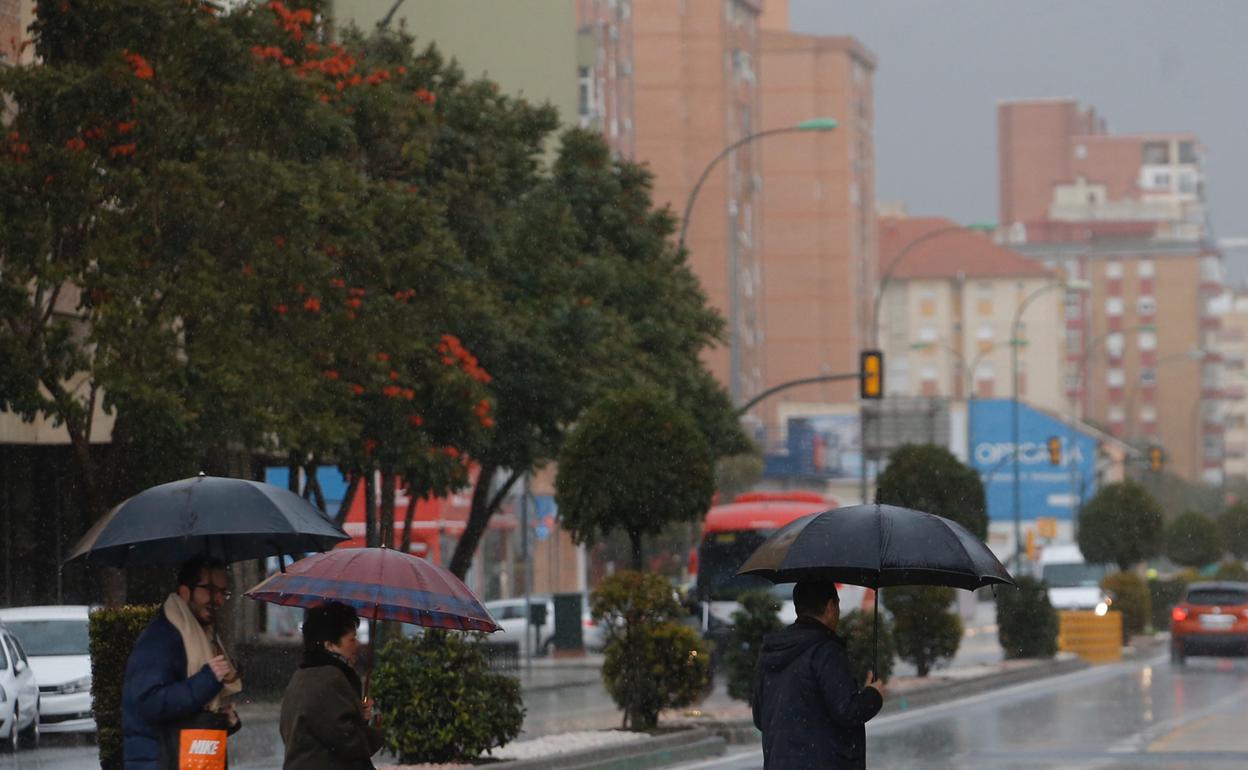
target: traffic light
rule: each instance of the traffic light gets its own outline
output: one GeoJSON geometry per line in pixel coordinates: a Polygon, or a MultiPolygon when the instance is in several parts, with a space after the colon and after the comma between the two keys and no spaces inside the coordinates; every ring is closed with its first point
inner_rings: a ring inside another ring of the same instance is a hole
{"type": "Polygon", "coordinates": [[[1036,561],[1037,551],[1036,532],[1032,529],[1028,529],[1026,532],[1026,555],[1028,560],[1033,562],[1036,561]]]}
{"type": "Polygon", "coordinates": [[[1149,467],[1151,471],[1158,472],[1162,470],[1164,464],[1165,456],[1164,450],[1158,446],[1149,447],[1148,453],[1149,467]]]}
{"type": "Polygon", "coordinates": [[[1050,436],[1047,441],[1047,446],[1049,455],[1050,463],[1055,466],[1060,466],[1062,462],[1061,439],[1055,436],[1050,436]]]}
{"type": "Polygon", "coordinates": [[[865,350],[860,353],[860,395],[862,399],[879,399],[883,397],[884,386],[883,353],[877,350],[865,350]]]}

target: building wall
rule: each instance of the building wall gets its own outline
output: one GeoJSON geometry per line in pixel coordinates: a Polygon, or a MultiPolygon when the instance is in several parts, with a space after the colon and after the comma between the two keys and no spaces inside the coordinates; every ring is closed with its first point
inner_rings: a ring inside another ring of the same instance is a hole
{"type": "Polygon", "coordinates": [[[635,157],[635,115],[633,77],[633,17],[631,0],[578,0],[577,12],[581,41],[583,45],[578,68],[578,112],[580,126],[601,132],[613,148],[626,158],[635,157]]]}
{"type": "MultiPolygon", "coordinates": [[[[763,129],[785,128],[815,117],[835,117],[839,122],[835,132],[788,133],[763,140],[757,150],[764,157],[762,227],[764,234],[762,268],[764,308],[764,388],[810,376],[856,371],[859,351],[866,347],[878,237],[874,207],[873,77],[875,58],[853,38],[819,37],[767,30],[761,34],[763,129]]],[[[857,384],[852,382],[796,387],[761,406],[766,424],[773,425],[778,404],[786,401],[835,403],[856,400],[857,384]]]]}
{"type": "MultiPolygon", "coordinates": [[[[757,130],[760,111],[758,81],[759,4],[751,0],[639,0],[632,4],[636,149],[636,159],[647,164],[655,174],[654,200],[657,205],[670,205],[678,215],[683,212],[690,193],[708,163],[728,145],[757,130]]],[[[763,381],[760,267],[756,243],[759,238],[758,142],[738,150],[716,166],[700,190],[689,218],[686,242],[691,265],[714,307],[735,323],[729,332],[739,343],[739,361],[731,367],[729,345],[718,347],[704,356],[712,373],[730,388],[737,400],[760,389],[763,381]]]]}
{"type": "Polygon", "coordinates": [[[1224,406],[1222,422],[1225,428],[1224,451],[1224,471],[1228,481],[1248,482],[1248,292],[1229,292],[1221,298],[1221,328],[1218,334],[1217,352],[1222,357],[1224,406]]]}
{"type": "Polygon", "coordinates": [[[998,151],[1000,224],[1007,225],[1046,217],[1054,184],[1070,179],[1069,137],[1076,131],[1079,115],[1078,104],[1072,100],[1038,100],[1026,102],[1005,102],[998,104],[998,151]]]}

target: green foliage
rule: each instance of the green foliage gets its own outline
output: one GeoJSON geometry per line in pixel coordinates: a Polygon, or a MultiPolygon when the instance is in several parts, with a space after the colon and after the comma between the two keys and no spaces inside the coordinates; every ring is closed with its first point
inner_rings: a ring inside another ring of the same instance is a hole
{"type": "Polygon", "coordinates": [[[1242,560],[1248,559],[1248,501],[1238,501],[1223,512],[1218,519],[1218,524],[1226,550],[1236,558],[1242,560]]]}
{"type": "Polygon", "coordinates": [[[138,638],[160,609],[160,605],[142,606],[131,606],[95,609],[90,615],[89,626],[92,685],[92,708],[97,726],[97,739],[101,770],[123,770],[122,697],[125,671],[130,654],[138,638]]]}
{"type": "Polygon", "coordinates": [[[1078,544],[1083,555],[1089,563],[1114,563],[1124,570],[1143,560],[1161,555],[1164,527],[1162,510],[1154,498],[1139,484],[1130,480],[1104,485],[1081,511],[1079,521],[1078,544]]]}
{"type": "Polygon", "coordinates": [[[655,728],[661,710],[693,704],[700,698],[711,674],[710,649],[695,631],[679,622],[682,610],[670,585],[659,576],[634,572],[622,572],[605,579],[592,596],[592,611],[596,619],[608,619],[609,635],[602,672],[605,688],[624,713],[624,724],[628,729],[645,730],[655,728]]]}
{"type": "Polygon", "coordinates": [[[1223,561],[1218,567],[1213,579],[1220,580],[1242,582],[1248,582],[1248,569],[1242,562],[1236,561],[1223,561]]]}
{"type": "Polygon", "coordinates": [[[961,620],[951,608],[954,597],[954,589],[940,586],[900,586],[882,589],[882,601],[894,618],[893,630],[898,657],[915,665],[919,677],[926,677],[935,664],[954,657],[960,644],[963,631],[961,620]]]}
{"type": "Polygon", "coordinates": [[[768,634],[781,630],[782,626],[779,619],[780,603],[769,590],[756,590],[743,593],[739,598],[740,608],[733,613],[733,629],[729,647],[721,652],[727,672],[729,696],[735,699],[747,701],[751,698],[754,674],[764,637],[768,634]]]}
{"type": "Polygon", "coordinates": [[[893,675],[897,649],[892,621],[881,613],[878,631],[878,647],[875,638],[874,612],[853,610],[840,618],[837,631],[845,640],[852,674],[859,683],[864,682],[874,663],[878,667],[877,676],[886,683],[893,675]]]}
{"type": "Polygon", "coordinates": [[[878,476],[876,502],[911,508],[944,517],[961,524],[982,540],[987,537],[988,523],[985,492],[978,474],[943,447],[927,444],[921,445],[909,444],[893,452],[884,471],[878,476]]]}
{"type": "Polygon", "coordinates": [[[738,454],[718,459],[715,466],[716,486],[722,503],[731,502],[735,497],[752,489],[762,475],[764,463],[760,454],[738,454]]]}
{"type": "Polygon", "coordinates": [[[570,436],[560,457],[556,493],[562,522],[577,543],[590,543],[614,530],[626,531],[633,545],[633,569],[642,568],[640,546],[642,534],[657,534],[670,522],[692,522],[707,512],[714,490],[712,460],[706,441],[689,415],[661,392],[653,389],[631,389],[608,396],[586,412],[570,436]]]}
{"type": "Polygon", "coordinates": [[[1165,531],[1165,552],[1167,557],[1177,564],[1190,567],[1202,567],[1215,561],[1223,554],[1223,548],[1217,523],[1211,518],[1199,512],[1189,511],[1179,516],[1167,525],[1165,531]]]}
{"type": "Polygon", "coordinates": [[[1181,600],[1189,580],[1180,577],[1168,580],[1160,580],[1156,579],[1148,581],[1148,588],[1150,599],[1150,610],[1151,626],[1154,631],[1162,631],[1169,628],[1171,611],[1181,600]]]}
{"type": "Polygon", "coordinates": [[[386,746],[405,764],[469,761],[511,741],[520,733],[525,713],[519,683],[513,676],[491,672],[483,647],[463,637],[438,630],[428,630],[418,637],[395,636],[382,648],[373,677],[372,691],[383,719],[386,746]]]}
{"type": "Polygon", "coordinates": [[[1124,644],[1128,642],[1132,635],[1143,633],[1152,613],[1150,592],[1144,581],[1133,572],[1122,571],[1108,575],[1101,581],[1101,588],[1107,592],[1112,600],[1111,611],[1121,612],[1123,616],[1123,626],[1124,644]]]}
{"type": "Polygon", "coordinates": [[[1020,658],[1051,658],[1056,654],[1059,629],[1058,616],[1048,598],[1047,587],[1044,583],[1032,577],[1023,576],[1016,579],[1017,587],[1003,586],[996,587],[996,613],[998,628],[998,637],[1007,659],[1020,658]]]}

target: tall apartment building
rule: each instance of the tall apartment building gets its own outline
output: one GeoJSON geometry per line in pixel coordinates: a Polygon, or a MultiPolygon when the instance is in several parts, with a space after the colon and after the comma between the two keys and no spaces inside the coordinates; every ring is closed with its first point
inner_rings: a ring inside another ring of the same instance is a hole
{"type": "MultiPolygon", "coordinates": [[[[786,134],[759,141],[758,152],[763,157],[762,266],[764,388],[813,376],[856,371],[859,352],[867,346],[877,258],[873,80],[876,57],[854,38],[804,35],[781,29],[764,29],[761,36],[762,130],[790,127],[812,118],[833,117],[839,122],[835,131],[786,134]]],[[[773,426],[782,403],[789,412],[803,404],[851,403],[858,395],[855,381],[805,386],[782,392],[760,406],[765,424],[773,426]]],[[[767,22],[786,23],[769,2],[767,22]]]]}
{"type": "Polygon", "coordinates": [[[1217,336],[1217,352],[1222,356],[1222,391],[1224,398],[1221,425],[1224,431],[1223,451],[1224,455],[1223,468],[1227,482],[1248,482],[1248,292],[1241,290],[1227,292],[1217,299],[1216,306],[1222,320],[1217,336]]]}
{"type": "Polygon", "coordinates": [[[577,0],[577,15],[579,27],[578,78],[578,122],[580,126],[601,132],[616,152],[630,159],[636,156],[633,74],[633,41],[632,8],[630,0],[577,0]]]}
{"type": "Polygon", "coordinates": [[[890,395],[961,399],[1012,397],[1014,383],[1011,374],[1013,322],[1023,303],[1028,303],[1020,319],[1017,351],[1018,397],[1029,404],[1061,415],[1070,411],[1062,392],[1063,336],[1052,332],[1063,324],[1063,291],[1049,289],[1060,279],[1057,273],[980,233],[957,229],[952,221],[937,217],[883,217],[879,227],[881,264],[894,266],[884,286],[880,311],[880,344],[886,355],[886,388],[890,395]]]}
{"type": "Polygon", "coordinates": [[[1221,256],[1208,242],[1201,146],[1197,137],[1187,133],[1111,134],[1103,117],[1071,100],[1008,101],[998,106],[999,171],[1002,236],[1015,249],[1070,277],[1091,281],[1091,292],[1066,296],[1067,396],[1088,419],[1138,446],[1161,445],[1167,453],[1169,469],[1189,479],[1217,483],[1222,479],[1221,359],[1216,347],[1220,318],[1211,302],[1221,291],[1221,256]]]}

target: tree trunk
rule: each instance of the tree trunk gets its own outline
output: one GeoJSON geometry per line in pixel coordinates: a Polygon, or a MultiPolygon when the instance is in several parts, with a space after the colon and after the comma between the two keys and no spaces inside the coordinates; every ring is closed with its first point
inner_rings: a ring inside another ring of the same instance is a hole
{"type": "Polygon", "coordinates": [[[328,514],[326,502],[323,491],[319,483],[317,476],[317,471],[318,463],[314,460],[306,469],[308,481],[307,486],[311,490],[313,502],[322,513],[328,514]]]}
{"type": "Polygon", "coordinates": [[[396,494],[395,485],[395,478],[392,471],[383,470],[381,474],[381,481],[382,485],[381,494],[380,523],[380,543],[384,548],[394,548],[394,531],[396,494]]]}
{"type": "Polygon", "coordinates": [[[631,545],[632,569],[639,572],[643,570],[642,552],[641,548],[642,542],[642,536],[641,531],[631,530],[628,533],[631,545]]]}
{"type": "Polygon", "coordinates": [[[288,490],[293,493],[299,494],[299,473],[301,466],[298,456],[292,452],[288,460],[288,490]]]}
{"type": "Polygon", "coordinates": [[[374,470],[370,467],[365,469],[364,488],[365,499],[364,503],[365,521],[365,542],[367,547],[376,547],[379,543],[376,514],[376,482],[374,470]]]}
{"type": "Polygon", "coordinates": [[[339,508],[334,518],[334,525],[342,527],[349,513],[353,499],[360,486],[361,476],[360,472],[356,471],[350,473],[347,489],[343,499],[340,503],[339,508]]]}
{"type": "Polygon", "coordinates": [[[453,575],[463,580],[472,563],[473,556],[488,525],[489,518],[492,514],[488,505],[490,488],[499,466],[483,462],[474,488],[470,513],[464,531],[457,544],[449,568],[453,575]]]}

